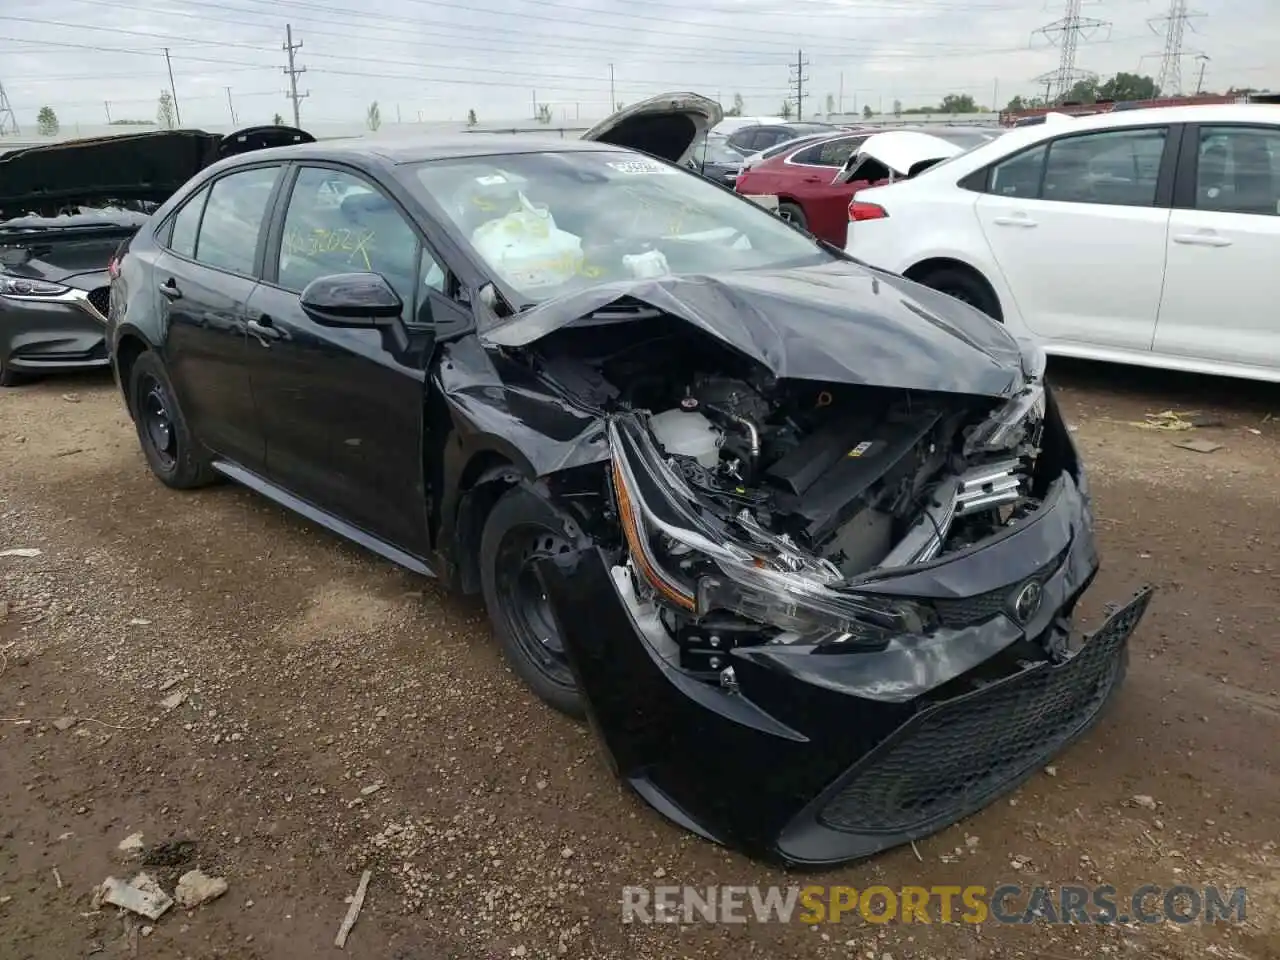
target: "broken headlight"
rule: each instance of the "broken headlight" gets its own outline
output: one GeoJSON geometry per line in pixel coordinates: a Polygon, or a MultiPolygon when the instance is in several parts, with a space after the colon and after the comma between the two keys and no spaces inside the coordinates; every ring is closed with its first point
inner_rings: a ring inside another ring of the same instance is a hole
{"type": "Polygon", "coordinates": [[[684,484],[660,459],[643,457],[635,464],[623,451],[632,441],[611,426],[614,453],[613,480],[621,525],[635,573],[659,600],[695,619],[714,612],[728,613],[759,624],[763,641],[813,648],[817,653],[883,648],[894,635],[926,633],[932,626],[931,611],[907,600],[842,592],[835,587],[839,572],[822,573],[820,566],[803,570],[788,569],[787,559],[763,548],[720,537],[715,539],[701,532],[697,520],[675,494],[684,484]]]}
{"type": "Polygon", "coordinates": [[[699,579],[696,610],[700,616],[714,611],[728,612],[772,628],[771,643],[813,647],[815,651],[833,653],[882,648],[895,636],[926,633],[934,626],[932,610],[912,602],[886,597],[841,592],[817,581],[812,575],[795,574],[722,560],[716,562],[718,570],[699,579]]]}
{"type": "Polygon", "coordinates": [[[1046,358],[1043,350],[1031,341],[1019,340],[1022,353],[1022,368],[1026,386],[994,411],[989,417],[966,432],[963,455],[967,459],[978,454],[1006,452],[1018,446],[1024,438],[1028,428],[1038,437],[1038,431],[1046,412],[1046,398],[1043,377],[1046,365],[1046,358]]]}

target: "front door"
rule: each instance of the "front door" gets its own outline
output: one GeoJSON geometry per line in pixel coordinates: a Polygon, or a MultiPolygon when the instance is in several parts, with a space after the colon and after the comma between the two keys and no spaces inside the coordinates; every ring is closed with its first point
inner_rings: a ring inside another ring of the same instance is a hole
{"type": "Polygon", "coordinates": [[[350,171],[326,166],[303,166],[293,184],[278,244],[270,252],[265,278],[249,302],[249,365],[267,442],[266,477],[317,507],[419,558],[427,554],[426,496],[422,486],[422,444],[426,368],[432,335],[426,294],[445,288],[445,274],[420,241],[406,214],[372,182],[350,171]],[[407,343],[397,343],[389,333],[372,329],[337,329],[316,324],[301,308],[299,295],[310,281],[329,274],[366,271],[381,274],[404,300],[407,343]]]}
{"type": "Polygon", "coordinates": [[[264,463],[265,447],[246,368],[246,305],[256,285],[256,255],[274,185],[283,168],[277,165],[245,169],[217,179],[186,202],[161,233],[161,247],[152,274],[158,288],[154,291],[166,319],[165,356],[178,401],[193,433],[214,453],[252,469],[264,463]]]}
{"type": "Polygon", "coordinates": [[[974,208],[987,242],[1028,328],[1042,338],[1150,351],[1164,278],[1166,239],[1170,210],[1157,199],[1169,127],[1152,127],[1063,136],[1017,154],[992,168],[987,193],[979,197],[974,208]]]}
{"type": "Polygon", "coordinates": [[[1167,275],[1153,349],[1162,354],[1280,369],[1280,204],[1280,126],[1222,126],[1188,129],[1190,140],[1182,155],[1192,162],[1182,164],[1169,235],[1167,275]]]}

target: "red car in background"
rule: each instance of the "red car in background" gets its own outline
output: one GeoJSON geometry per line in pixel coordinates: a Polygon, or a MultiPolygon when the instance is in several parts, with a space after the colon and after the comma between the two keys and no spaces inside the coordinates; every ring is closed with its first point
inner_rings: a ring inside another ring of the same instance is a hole
{"type": "Polygon", "coordinates": [[[816,141],[806,140],[742,170],[736,179],[735,190],[744,195],[778,197],[778,214],[825,241],[841,248],[846,246],[849,206],[855,193],[866,187],[886,182],[892,173],[880,164],[864,162],[854,172],[859,179],[846,180],[847,164],[869,137],[892,130],[925,133],[953,144],[964,151],[999,136],[999,128],[941,127],[863,128],[816,141]]]}

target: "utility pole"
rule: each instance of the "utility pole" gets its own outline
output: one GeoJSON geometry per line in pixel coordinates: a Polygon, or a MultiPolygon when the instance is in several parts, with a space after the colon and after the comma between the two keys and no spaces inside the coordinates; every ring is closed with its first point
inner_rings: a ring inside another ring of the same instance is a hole
{"type": "Polygon", "coordinates": [[[610,89],[610,96],[609,113],[613,113],[617,108],[617,104],[615,88],[614,67],[613,63],[609,63],[610,89]]]}
{"type": "Polygon", "coordinates": [[[993,90],[993,96],[991,110],[993,112],[1000,113],[999,100],[999,80],[997,77],[994,81],[993,90]]]}
{"type": "Polygon", "coordinates": [[[165,48],[164,50],[170,83],[170,92],[173,103],[176,123],[179,128],[182,126],[179,103],[177,98],[169,49],[165,48]]]}
{"type": "Polygon", "coordinates": [[[0,82],[0,135],[21,133],[10,101],[6,93],[2,82],[0,82]]]}
{"type": "Polygon", "coordinates": [[[804,57],[802,50],[797,50],[797,57],[794,67],[794,75],[789,77],[789,87],[795,89],[795,99],[797,110],[797,120],[803,120],[804,83],[809,79],[805,71],[809,63],[804,57]]]}
{"type": "Polygon", "coordinates": [[[108,126],[112,123],[112,120],[110,110],[110,101],[104,101],[104,106],[106,114],[108,126]]]}
{"type": "Polygon", "coordinates": [[[1165,16],[1149,20],[1148,24],[1157,35],[1163,35],[1165,42],[1157,84],[1161,95],[1168,96],[1182,95],[1181,59],[1191,52],[1183,49],[1186,28],[1194,29],[1190,20],[1205,14],[1188,11],[1186,0],[1170,0],[1168,12],[1165,16]]]}
{"type": "Polygon", "coordinates": [[[232,99],[231,90],[231,86],[225,87],[232,126],[236,126],[237,121],[232,99]]]}
{"type": "Polygon", "coordinates": [[[1035,33],[1043,36],[1052,44],[1060,46],[1061,53],[1058,68],[1036,79],[1047,84],[1046,101],[1066,99],[1077,81],[1092,77],[1092,73],[1076,68],[1077,49],[1081,39],[1090,40],[1100,31],[1109,29],[1111,25],[1108,21],[1082,16],[1081,11],[1083,0],[1066,0],[1064,16],[1058,20],[1039,28],[1035,33]]]}
{"type": "Polygon", "coordinates": [[[536,94],[536,89],[531,90],[531,94],[533,114],[532,115],[535,120],[537,120],[539,116],[538,111],[538,104],[536,94]]]}
{"type": "Polygon", "coordinates": [[[1201,93],[1203,89],[1203,83],[1206,64],[1211,58],[1205,54],[1200,54],[1196,56],[1200,63],[1200,67],[1196,90],[1197,95],[1201,93]]]}
{"type": "Polygon", "coordinates": [[[844,75],[842,70],[840,73],[839,94],[838,109],[839,115],[843,117],[844,113],[843,105],[844,87],[844,75]]]}
{"type": "Polygon", "coordinates": [[[306,72],[306,68],[297,66],[295,62],[295,52],[302,48],[302,42],[294,43],[292,39],[291,24],[286,24],[286,42],[283,48],[287,55],[289,65],[282,70],[290,79],[290,91],[286,94],[292,103],[294,124],[295,128],[300,127],[300,101],[309,96],[309,91],[299,94],[297,87],[297,77],[306,72]]]}

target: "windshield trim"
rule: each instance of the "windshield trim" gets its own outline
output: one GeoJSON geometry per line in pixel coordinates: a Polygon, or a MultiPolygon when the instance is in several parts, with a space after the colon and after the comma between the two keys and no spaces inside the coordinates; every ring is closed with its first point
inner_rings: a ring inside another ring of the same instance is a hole
{"type": "MultiPolygon", "coordinates": [[[[756,202],[728,187],[680,165],[636,151],[602,146],[597,150],[571,149],[543,149],[517,152],[441,157],[397,164],[395,176],[405,189],[428,210],[435,225],[447,235],[455,248],[466,258],[478,281],[474,287],[477,294],[486,286],[492,286],[516,315],[566,294],[557,294],[542,300],[530,301],[527,295],[510,283],[481,256],[464,232],[417,176],[418,171],[432,166],[487,159],[499,160],[530,155],[606,155],[641,158],[667,166],[678,176],[692,177],[707,188],[717,190],[748,206],[760,216],[772,217],[777,225],[794,231],[811,245],[815,263],[806,265],[815,266],[842,259],[843,252],[836,252],[817,237],[778,217],[756,202]]],[[[724,274],[755,269],[790,269],[801,264],[783,264],[764,268],[723,269],[724,274]]],[[[601,280],[595,286],[617,281],[601,280]]],[[[499,316],[500,323],[509,317],[499,316]]]]}

